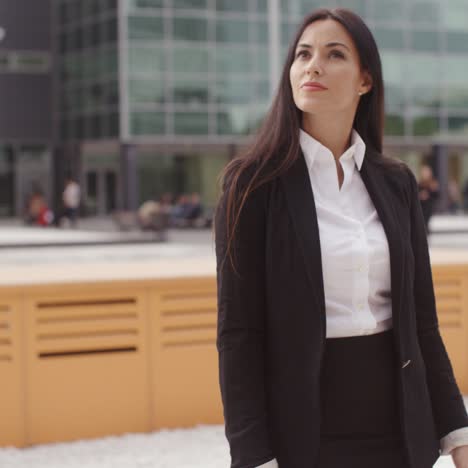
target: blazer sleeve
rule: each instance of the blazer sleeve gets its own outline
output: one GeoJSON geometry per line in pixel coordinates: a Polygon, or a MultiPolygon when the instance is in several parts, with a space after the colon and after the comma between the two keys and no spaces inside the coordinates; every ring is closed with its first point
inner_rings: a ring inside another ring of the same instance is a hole
{"type": "MultiPolygon", "coordinates": [[[[235,242],[231,245],[236,271],[234,271],[229,257],[223,263],[227,246],[226,213],[226,189],[221,197],[215,219],[215,237],[217,272],[218,322],[217,329],[217,347],[219,359],[219,380],[224,411],[225,433],[230,446],[231,460],[231,468],[254,468],[274,459],[267,428],[267,417],[264,375],[265,371],[264,359],[265,275],[265,237],[266,195],[265,184],[250,193],[241,211],[235,234],[235,242]]],[[[239,189],[247,184],[240,180],[239,189]]]]}
{"type": "Polygon", "coordinates": [[[439,439],[456,429],[468,426],[468,419],[463,399],[455,379],[452,367],[444,344],[440,334],[435,301],[432,273],[426,231],[421,206],[419,201],[417,184],[414,174],[408,169],[410,181],[411,241],[415,261],[414,294],[418,339],[426,368],[427,382],[431,399],[435,424],[439,439]]]}

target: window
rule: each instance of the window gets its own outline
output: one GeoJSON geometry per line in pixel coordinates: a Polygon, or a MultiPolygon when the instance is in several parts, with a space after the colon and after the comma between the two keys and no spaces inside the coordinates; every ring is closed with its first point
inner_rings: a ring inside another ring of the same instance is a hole
{"type": "Polygon", "coordinates": [[[248,12],[248,0],[216,0],[216,9],[220,11],[225,11],[244,12],[248,12]]]}
{"type": "Polygon", "coordinates": [[[410,47],[415,50],[421,51],[438,52],[440,47],[439,36],[436,31],[420,31],[412,30],[410,33],[411,42],[410,47]]]}
{"type": "Polygon", "coordinates": [[[177,77],[172,81],[173,85],[172,93],[174,102],[186,104],[190,110],[190,107],[194,108],[202,106],[204,107],[210,101],[210,86],[206,79],[194,78],[187,76],[177,77]]]}
{"type": "Polygon", "coordinates": [[[439,130],[439,121],[438,117],[434,116],[422,116],[414,118],[413,123],[413,134],[416,136],[424,136],[431,135],[435,133],[439,130]]]}
{"type": "Polygon", "coordinates": [[[202,9],[207,7],[207,0],[173,0],[173,8],[180,9],[202,9]]]}
{"type": "Polygon", "coordinates": [[[165,58],[164,49],[156,47],[142,47],[134,45],[131,45],[129,49],[129,60],[131,73],[153,73],[165,70],[165,58]]]}
{"type": "Polygon", "coordinates": [[[161,104],[165,102],[164,80],[160,77],[156,77],[151,79],[142,79],[132,78],[129,82],[129,95],[131,104],[161,104]]]}
{"type": "Polygon", "coordinates": [[[234,19],[229,20],[217,20],[216,25],[216,37],[217,41],[224,42],[249,43],[249,30],[247,21],[234,19]]]}
{"type": "Polygon", "coordinates": [[[181,134],[192,135],[204,135],[208,134],[208,113],[177,112],[174,115],[174,121],[175,133],[181,135],[181,134]]]}
{"type": "Polygon", "coordinates": [[[207,22],[205,19],[191,18],[173,18],[173,33],[174,39],[186,40],[191,41],[207,41],[207,22]]]}
{"type": "Polygon", "coordinates": [[[240,73],[250,73],[254,65],[251,55],[245,47],[234,47],[217,45],[216,50],[216,69],[217,73],[221,73],[225,72],[229,74],[240,73]]]}
{"type": "Polygon", "coordinates": [[[146,17],[142,16],[131,16],[128,18],[129,34],[130,39],[160,40],[164,38],[163,19],[162,17],[154,17],[150,16],[146,17]]]}
{"type": "Polygon", "coordinates": [[[165,114],[160,112],[131,112],[131,133],[136,136],[147,135],[152,135],[161,134],[165,133],[165,114]]]}
{"type": "Polygon", "coordinates": [[[173,45],[173,64],[175,72],[188,73],[192,72],[205,73],[211,69],[211,52],[209,49],[200,47],[181,46],[173,45]]]}
{"type": "Polygon", "coordinates": [[[403,30],[399,29],[386,28],[382,27],[375,27],[372,31],[379,48],[388,49],[399,50],[404,48],[403,38],[404,34],[403,30]]]}

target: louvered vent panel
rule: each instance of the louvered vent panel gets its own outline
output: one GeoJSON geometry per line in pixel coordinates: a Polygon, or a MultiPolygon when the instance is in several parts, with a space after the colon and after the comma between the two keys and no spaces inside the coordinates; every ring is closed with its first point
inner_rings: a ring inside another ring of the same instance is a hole
{"type": "Polygon", "coordinates": [[[110,298],[69,301],[39,302],[36,306],[35,341],[37,354],[41,358],[90,354],[128,352],[134,352],[138,349],[139,337],[138,306],[136,297],[126,297],[124,298],[110,298]]]}
{"type": "Polygon", "coordinates": [[[210,344],[215,344],[216,340],[217,307],[216,296],[212,291],[184,291],[175,293],[163,293],[160,298],[161,318],[161,338],[163,348],[194,346],[210,344]]]}
{"type": "Polygon", "coordinates": [[[462,278],[439,278],[435,283],[435,293],[438,317],[440,326],[445,327],[453,327],[457,328],[462,326],[463,301],[462,278]]]}
{"type": "Polygon", "coordinates": [[[13,360],[13,337],[12,335],[13,323],[11,306],[4,304],[0,303],[0,362],[11,361],[13,360]]]}

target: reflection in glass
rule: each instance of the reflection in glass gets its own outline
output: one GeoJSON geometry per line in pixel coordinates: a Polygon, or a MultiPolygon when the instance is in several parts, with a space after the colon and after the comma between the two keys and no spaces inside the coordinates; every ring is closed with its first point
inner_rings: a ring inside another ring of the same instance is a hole
{"type": "Polygon", "coordinates": [[[468,32],[463,31],[458,31],[454,32],[447,32],[446,47],[447,52],[452,53],[460,52],[465,54],[468,53],[468,32]]]}
{"type": "Polygon", "coordinates": [[[251,127],[250,123],[251,117],[250,109],[248,105],[240,105],[238,106],[232,106],[227,110],[220,110],[217,114],[217,134],[221,135],[232,134],[245,135],[250,133],[251,127]]]}
{"type": "Polygon", "coordinates": [[[216,40],[221,42],[248,43],[249,41],[249,32],[248,21],[234,19],[224,20],[220,19],[216,21],[216,40]]]}
{"type": "Polygon", "coordinates": [[[229,74],[236,73],[250,73],[252,69],[253,65],[250,54],[250,50],[243,47],[242,48],[217,45],[216,50],[216,72],[221,73],[225,72],[229,74]]]}
{"type": "Polygon", "coordinates": [[[453,133],[460,134],[468,135],[468,115],[466,116],[449,116],[448,121],[448,125],[449,131],[453,133]]]}
{"type": "Polygon", "coordinates": [[[439,120],[437,116],[423,116],[414,118],[413,123],[413,135],[418,136],[425,136],[432,135],[438,132],[439,128],[439,120]]]}
{"type": "Polygon", "coordinates": [[[173,86],[173,101],[176,103],[183,103],[189,107],[195,108],[201,105],[205,106],[209,102],[210,90],[209,84],[205,78],[205,80],[197,78],[183,77],[178,77],[172,82],[173,86]]]}
{"type": "Polygon", "coordinates": [[[226,79],[222,80],[218,80],[216,88],[216,102],[221,103],[232,103],[234,104],[247,103],[251,102],[253,98],[252,80],[248,79],[239,79],[233,80],[226,79]]]}
{"type": "Polygon", "coordinates": [[[415,50],[424,51],[437,52],[440,48],[439,35],[437,31],[423,31],[411,30],[410,33],[410,47],[415,50]]]}
{"type": "Polygon", "coordinates": [[[409,4],[411,23],[413,24],[424,23],[428,23],[433,24],[437,23],[440,17],[440,3],[436,1],[427,0],[423,1],[413,1],[409,4]]]}
{"type": "Polygon", "coordinates": [[[197,46],[179,46],[174,44],[172,48],[173,54],[173,70],[176,72],[188,73],[192,72],[197,73],[206,73],[210,68],[210,62],[211,50],[197,46]]]}
{"type": "Polygon", "coordinates": [[[151,79],[131,78],[129,82],[129,95],[130,103],[137,104],[162,104],[165,100],[165,96],[164,83],[162,77],[158,76],[151,79]]]}
{"type": "Polygon", "coordinates": [[[193,41],[207,41],[207,23],[206,19],[196,18],[173,18],[173,33],[174,39],[188,40],[193,41]]]}
{"type": "Polygon", "coordinates": [[[131,44],[129,48],[129,63],[131,72],[139,73],[153,73],[165,70],[165,60],[164,49],[157,47],[145,47],[131,44]]]}
{"type": "Polygon", "coordinates": [[[379,48],[386,49],[400,50],[404,48],[403,35],[403,31],[400,29],[380,27],[373,27],[372,32],[379,48]]]}
{"type": "Polygon", "coordinates": [[[163,21],[163,17],[145,16],[128,16],[128,22],[129,38],[132,39],[158,40],[164,38],[163,21]]]}
{"type": "Polygon", "coordinates": [[[440,108],[441,104],[440,88],[437,86],[416,86],[410,89],[410,93],[411,99],[413,104],[420,106],[434,108],[440,108]]]}
{"type": "Polygon", "coordinates": [[[173,6],[173,8],[188,9],[199,9],[206,8],[207,6],[207,0],[172,0],[173,6]]]}
{"type": "Polygon", "coordinates": [[[164,113],[160,112],[147,112],[140,111],[136,112],[132,112],[130,116],[130,126],[132,135],[140,136],[143,135],[152,135],[161,134],[165,133],[165,117],[164,113]]]}
{"type": "Polygon", "coordinates": [[[248,0],[216,0],[216,9],[220,11],[248,12],[248,0]]]}
{"type": "Polygon", "coordinates": [[[180,112],[174,112],[174,128],[175,134],[184,135],[201,135],[208,134],[209,127],[208,118],[208,113],[204,113],[180,112]]]}
{"type": "Polygon", "coordinates": [[[447,108],[464,108],[468,109],[468,84],[465,86],[451,86],[445,89],[445,98],[444,102],[447,108]]]}
{"type": "Polygon", "coordinates": [[[385,135],[394,136],[402,136],[405,132],[403,116],[389,114],[385,116],[385,135]]]}

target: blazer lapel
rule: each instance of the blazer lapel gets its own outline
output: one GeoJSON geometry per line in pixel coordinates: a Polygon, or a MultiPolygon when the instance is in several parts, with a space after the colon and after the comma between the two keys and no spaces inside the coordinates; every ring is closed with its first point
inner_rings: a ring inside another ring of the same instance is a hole
{"type": "MultiPolygon", "coordinates": [[[[322,310],[325,311],[325,302],[320,241],[316,207],[307,167],[302,151],[300,149],[298,158],[288,170],[280,176],[284,189],[287,205],[303,256],[311,286],[311,290],[322,310]]],[[[371,150],[367,149],[360,174],[376,210],[385,232],[389,247],[390,258],[392,311],[394,322],[394,326],[398,328],[400,322],[398,313],[401,309],[402,282],[404,277],[402,257],[402,241],[398,221],[398,214],[393,201],[393,196],[383,170],[369,160],[369,155],[371,150]]]]}

